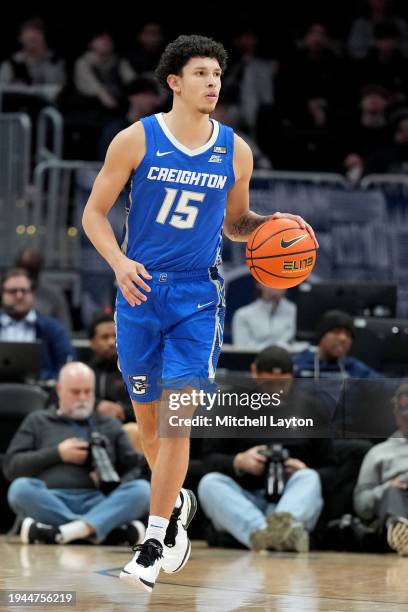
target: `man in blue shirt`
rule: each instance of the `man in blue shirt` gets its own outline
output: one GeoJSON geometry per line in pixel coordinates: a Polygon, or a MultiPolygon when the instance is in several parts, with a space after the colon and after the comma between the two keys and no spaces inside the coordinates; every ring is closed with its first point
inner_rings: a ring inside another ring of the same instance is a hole
{"type": "Polygon", "coordinates": [[[317,332],[318,345],[316,350],[307,349],[294,358],[295,370],[295,376],[302,378],[357,378],[361,379],[374,378],[379,378],[380,374],[361,361],[349,355],[354,337],[354,327],[352,317],[343,311],[332,310],[325,313],[318,325],[317,332]]]}
{"type": "Polygon", "coordinates": [[[34,289],[28,272],[23,269],[15,268],[7,271],[2,278],[1,286],[2,309],[0,313],[0,341],[15,342],[28,342],[41,341],[40,380],[56,379],[59,371],[64,364],[73,359],[74,351],[67,331],[61,323],[52,317],[41,315],[34,308],[34,289]]]}

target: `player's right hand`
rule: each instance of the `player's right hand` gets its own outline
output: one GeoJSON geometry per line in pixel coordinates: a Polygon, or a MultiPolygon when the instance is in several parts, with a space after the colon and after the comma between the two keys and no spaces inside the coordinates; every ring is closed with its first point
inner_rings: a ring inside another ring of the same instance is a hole
{"type": "Polygon", "coordinates": [[[144,282],[143,278],[148,280],[153,277],[148,273],[143,264],[132,260],[124,256],[116,266],[115,265],[114,271],[118,285],[124,297],[131,306],[139,305],[148,299],[138,288],[139,287],[147,292],[151,291],[150,287],[144,282]]]}
{"type": "Polygon", "coordinates": [[[87,460],[89,448],[89,443],[85,440],[77,438],[69,438],[61,442],[58,446],[58,450],[61,460],[66,463],[83,464],[87,460]]]}

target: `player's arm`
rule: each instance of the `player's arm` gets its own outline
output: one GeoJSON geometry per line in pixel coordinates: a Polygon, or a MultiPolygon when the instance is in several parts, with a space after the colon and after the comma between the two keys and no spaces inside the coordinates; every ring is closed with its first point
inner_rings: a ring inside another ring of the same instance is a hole
{"type": "Polygon", "coordinates": [[[131,305],[140,304],[148,298],[139,290],[151,291],[141,277],[148,279],[152,278],[142,264],[129,259],[121,251],[107,216],[127,182],[130,176],[145,154],[145,137],[143,125],[138,123],[117,134],[109,147],[104,164],[94,183],[92,191],[84,210],[82,222],[85,233],[98,251],[111,267],[115,273],[118,284],[125,298],[131,305]]]}
{"type": "Polygon", "coordinates": [[[313,230],[300,216],[287,213],[283,213],[277,212],[272,215],[266,216],[261,215],[249,210],[249,184],[253,169],[253,159],[251,149],[243,139],[235,134],[234,147],[234,169],[236,180],[228,195],[224,228],[224,234],[232,240],[237,241],[246,242],[253,231],[260,225],[269,219],[286,218],[292,219],[297,222],[302,229],[306,229],[317,243],[313,230]]]}

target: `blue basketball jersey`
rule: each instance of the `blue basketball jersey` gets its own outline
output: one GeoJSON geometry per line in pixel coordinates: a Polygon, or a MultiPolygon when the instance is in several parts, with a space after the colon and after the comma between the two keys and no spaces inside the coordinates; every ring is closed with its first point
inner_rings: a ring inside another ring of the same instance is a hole
{"type": "Polygon", "coordinates": [[[143,263],[148,271],[155,270],[179,271],[209,268],[220,263],[222,233],[227,195],[235,180],[233,168],[234,134],[232,129],[213,120],[213,132],[209,141],[198,149],[190,150],[179,142],[168,129],[161,113],[141,119],[146,135],[146,154],[132,176],[130,183],[122,250],[130,259],[143,263]]]}

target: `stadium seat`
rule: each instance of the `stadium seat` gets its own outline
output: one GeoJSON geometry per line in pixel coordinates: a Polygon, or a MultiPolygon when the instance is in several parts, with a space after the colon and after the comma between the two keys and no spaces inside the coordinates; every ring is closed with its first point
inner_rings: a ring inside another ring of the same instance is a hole
{"type": "Polygon", "coordinates": [[[14,434],[25,417],[32,411],[45,408],[48,396],[43,390],[38,387],[21,384],[4,383],[0,385],[0,485],[2,492],[0,499],[0,532],[9,529],[15,517],[9,508],[7,502],[7,491],[9,484],[6,480],[2,472],[3,457],[14,434]]]}

